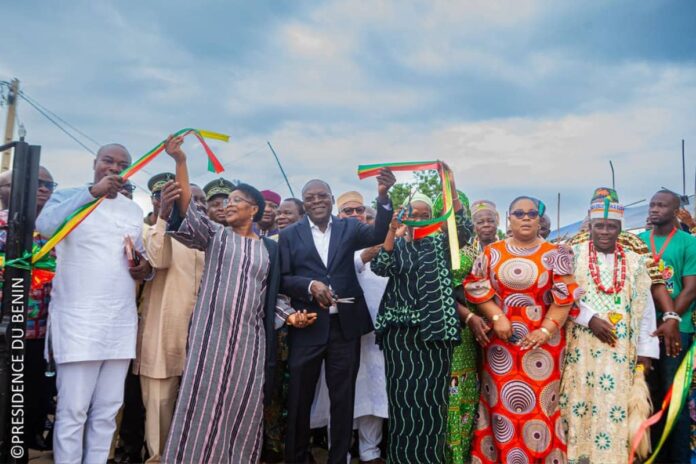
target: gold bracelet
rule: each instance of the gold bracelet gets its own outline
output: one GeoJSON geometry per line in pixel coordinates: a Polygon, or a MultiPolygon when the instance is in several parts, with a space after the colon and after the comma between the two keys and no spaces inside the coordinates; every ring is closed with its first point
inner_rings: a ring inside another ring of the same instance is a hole
{"type": "Polygon", "coordinates": [[[550,338],[551,338],[552,335],[550,331],[544,327],[540,327],[540,330],[550,338]]]}

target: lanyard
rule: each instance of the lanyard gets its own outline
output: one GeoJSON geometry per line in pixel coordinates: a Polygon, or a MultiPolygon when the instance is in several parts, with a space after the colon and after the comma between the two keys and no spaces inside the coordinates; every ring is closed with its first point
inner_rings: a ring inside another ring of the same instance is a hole
{"type": "Polygon", "coordinates": [[[655,264],[659,263],[668,245],[673,237],[677,231],[676,226],[668,235],[665,240],[659,252],[656,255],[656,250],[654,238],[654,230],[651,231],[650,236],[651,253],[652,253],[655,264]]]}

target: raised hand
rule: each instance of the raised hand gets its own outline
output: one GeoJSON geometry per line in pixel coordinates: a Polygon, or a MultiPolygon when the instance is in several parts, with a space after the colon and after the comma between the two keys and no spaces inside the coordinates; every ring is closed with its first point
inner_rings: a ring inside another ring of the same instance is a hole
{"type": "Polygon", "coordinates": [[[377,177],[378,187],[378,195],[380,199],[384,200],[388,199],[388,192],[392,186],[396,183],[396,178],[391,170],[383,167],[377,177]]]}
{"type": "Polygon", "coordinates": [[[174,204],[180,197],[182,191],[178,182],[174,181],[168,181],[163,187],[161,191],[159,215],[164,221],[169,220],[174,204]]]}
{"type": "Polygon", "coordinates": [[[102,197],[104,196],[111,199],[116,198],[117,195],[122,188],[125,182],[121,176],[117,175],[108,175],[105,176],[95,184],[91,186],[89,190],[92,196],[96,198],[102,197]]]}
{"type": "Polygon", "coordinates": [[[184,139],[182,136],[177,136],[169,135],[165,142],[164,141],[165,150],[175,161],[180,162],[184,162],[186,159],[186,155],[181,147],[183,143],[184,139]]]}

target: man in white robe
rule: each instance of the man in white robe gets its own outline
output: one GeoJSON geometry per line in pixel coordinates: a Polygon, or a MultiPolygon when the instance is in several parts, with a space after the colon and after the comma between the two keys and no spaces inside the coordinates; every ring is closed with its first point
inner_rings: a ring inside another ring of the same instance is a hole
{"type": "Polygon", "coordinates": [[[137,318],[135,295],[135,281],[149,276],[152,270],[144,255],[142,240],[143,212],[137,204],[119,193],[125,181],[118,174],[131,164],[131,157],[123,145],[111,144],[101,147],[94,162],[94,182],[88,186],[55,192],[37,219],[36,228],[42,235],[50,237],[75,210],[97,198],[104,197],[104,201],[56,247],[57,263],[49,310],[47,353],[56,363],[58,397],[54,434],[54,461],[61,463],[106,463],[115,424],[115,417],[123,401],[124,383],[130,360],[135,357],[137,318]],[[139,264],[124,251],[126,235],[135,243],[139,264]]]}

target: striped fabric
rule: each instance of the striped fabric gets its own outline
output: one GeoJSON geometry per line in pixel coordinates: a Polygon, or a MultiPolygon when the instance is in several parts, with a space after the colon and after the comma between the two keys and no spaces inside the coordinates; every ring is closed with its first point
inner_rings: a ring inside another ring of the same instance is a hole
{"type": "Polygon", "coordinates": [[[206,263],[200,289],[189,332],[187,359],[172,425],[162,461],[169,463],[254,463],[259,461],[262,435],[265,335],[263,319],[269,260],[263,241],[245,238],[210,221],[194,207],[189,206],[186,218],[173,236],[187,246],[206,251],[206,263]]]}
{"type": "Polygon", "coordinates": [[[448,387],[453,348],[452,342],[434,341],[423,341],[418,328],[414,327],[392,326],[385,331],[382,343],[385,357],[387,390],[389,402],[389,431],[387,457],[390,464],[433,463],[446,463],[448,402],[448,387]]]}

